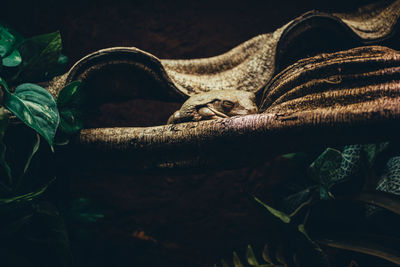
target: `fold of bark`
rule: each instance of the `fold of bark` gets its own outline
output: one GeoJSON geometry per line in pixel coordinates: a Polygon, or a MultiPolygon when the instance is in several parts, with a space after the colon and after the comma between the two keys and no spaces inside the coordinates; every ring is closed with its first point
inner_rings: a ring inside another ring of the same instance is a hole
{"type": "Polygon", "coordinates": [[[76,63],[68,73],[53,80],[49,87],[50,92],[56,97],[61,87],[76,79],[83,81],[83,89],[88,91],[90,100],[112,98],[112,91],[90,85],[115,68],[128,67],[124,75],[135,78],[143,76],[147,83],[141,84],[132,83],[133,90],[118,95],[126,99],[137,97],[182,101],[188,96],[210,90],[237,89],[263,93],[261,109],[265,113],[217,120],[140,128],[136,127],[87,129],[82,130],[76,142],[83,154],[103,160],[110,165],[114,164],[141,169],[186,167],[233,167],[255,162],[280,153],[302,150],[315,146],[381,141],[395,138],[399,135],[400,101],[400,53],[389,48],[376,46],[363,47],[332,53],[326,53],[293,62],[298,56],[289,48],[298,44],[305,31],[317,29],[349,37],[362,43],[378,42],[388,37],[397,23],[400,12],[400,0],[375,8],[369,6],[352,15],[339,14],[331,15],[318,12],[309,12],[272,33],[258,36],[222,55],[206,59],[180,60],[161,60],[139,49],[119,47],[101,50],[91,54],[76,63]],[[272,78],[273,74],[284,66],[288,66],[272,78]]]}
{"type": "MultiPolygon", "coordinates": [[[[64,85],[74,80],[81,80],[87,82],[95,74],[114,67],[123,66],[128,76],[132,75],[153,81],[152,88],[135,87],[133,83],[131,95],[127,94],[126,97],[146,97],[169,100],[182,101],[191,95],[212,90],[242,90],[254,92],[260,92],[274,74],[301,58],[323,52],[333,52],[346,49],[364,44],[378,44],[391,35],[397,24],[400,13],[400,0],[374,4],[361,8],[355,14],[331,14],[315,11],[308,12],[282,26],[273,32],[259,35],[243,43],[223,54],[209,58],[180,60],[176,59],[159,59],[155,56],[134,47],[115,47],[99,50],[84,57],[75,64],[68,73],[53,80],[49,87],[49,91],[56,97],[64,85]],[[330,45],[323,41],[331,38],[339,39],[340,47],[325,47],[330,45]]],[[[92,93],[97,94],[98,88],[92,93]]],[[[113,93],[109,92],[108,97],[113,93]]]]}

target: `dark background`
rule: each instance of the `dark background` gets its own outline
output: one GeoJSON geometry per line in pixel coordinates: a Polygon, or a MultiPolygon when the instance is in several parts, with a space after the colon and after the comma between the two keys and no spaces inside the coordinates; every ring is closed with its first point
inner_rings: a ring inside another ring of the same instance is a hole
{"type": "MultiPolygon", "coordinates": [[[[304,176],[306,170],[293,165],[285,159],[279,157],[262,165],[242,169],[213,172],[207,170],[194,174],[138,174],[116,170],[102,171],[69,169],[68,182],[65,188],[67,197],[72,200],[81,197],[91,199],[107,215],[93,226],[70,224],[70,238],[76,266],[210,266],[223,258],[229,259],[233,250],[244,256],[246,245],[251,244],[259,253],[268,239],[270,231],[263,215],[249,200],[248,195],[256,195],[266,201],[274,201],[274,191],[287,180],[304,176]],[[86,227],[83,240],[79,227],[86,227]]],[[[69,57],[71,64],[85,55],[98,49],[115,46],[135,46],[160,58],[198,58],[218,55],[259,34],[271,32],[310,9],[331,12],[352,12],[358,7],[373,1],[310,1],[283,0],[277,1],[232,0],[178,1],[146,0],[127,1],[11,1],[7,0],[2,6],[0,19],[26,37],[60,30],[63,41],[63,53],[69,57]]],[[[180,104],[163,105],[158,102],[136,100],[122,103],[105,105],[93,124],[106,126],[151,125],[163,123],[180,104]]],[[[383,263],[371,262],[370,258],[357,254],[330,250],[330,255],[337,266],[348,266],[351,259],[356,259],[360,267],[383,263]]]]}

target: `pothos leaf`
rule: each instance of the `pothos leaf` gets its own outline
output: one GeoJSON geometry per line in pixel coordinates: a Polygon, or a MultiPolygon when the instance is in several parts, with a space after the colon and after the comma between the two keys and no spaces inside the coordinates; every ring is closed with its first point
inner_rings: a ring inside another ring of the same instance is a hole
{"type": "Polygon", "coordinates": [[[65,133],[68,134],[72,134],[76,133],[82,129],[83,128],[82,113],[82,112],[76,109],[72,109],[68,110],[60,110],[60,130],[65,133]]]}
{"type": "Polygon", "coordinates": [[[24,60],[21,70],[21,76],[26,79],[28,78],[32,79],[33,78],[48,78],[49,70],[57,64],[61,53],[62,48],[61,37],[59,32],[55,32],[53,33],[45,34],[37,36],[27,39],[21,44],[20,48],[20,52],[24,60]]]}
{"type": "Polygon", "coordinates": [[[83,115],[82,111],[83,95],[80,88],[80,81],[74,81],[62,89],[57,99],[57,103],[60,113],[60,130],[67,134],[73,134],[77,132],[83,128],[83,115]]]}
{"type": "Polygon", "coordinates": [[[2,64],[7,67],[15,67],[19,65],[22,61],[22,58],[18,50],[14,50],[10,55],[2,59],[2,64]]]}
{"type": "Polygon", "coordinates": [[[24,39],[20,35],[13,31],[12,30],[0,25],[0,56],[2,59],[2,65],[8,67],[15,67],[19,65],[22,61],[22,60],[21,56],[19,52],[16,48],[20,43],[24,39]]]}
{"type": "Polygon", "coordinates": [[[46,90],[38,85],[27,83],[19,85],[13,94],[11,94],[5,82],[0,78],[0,83],[4,86],[5,90],[4,106],[12,112],[22,121],[27,125],[35,130],[53,147],[55,133],[60,120],[59,115],[55,101],[50,93],[46,90]]]}
{"type": "Polygon", "coordinates": [[[16,37],[6,28],[2,26],[0,26],[0,57],[4,57],[9,54],[12,50],[16,40],[16,37]]]}
{"type": "Polygon", "coordinates": [[[70,106],[75,104],[79,104],[81,96],[80,87],[81,82],[79,81],[75,81],[70,83],[61,90],[58,96],[57,101],[57,105],[60,107],[65,107],[70,106]]]}

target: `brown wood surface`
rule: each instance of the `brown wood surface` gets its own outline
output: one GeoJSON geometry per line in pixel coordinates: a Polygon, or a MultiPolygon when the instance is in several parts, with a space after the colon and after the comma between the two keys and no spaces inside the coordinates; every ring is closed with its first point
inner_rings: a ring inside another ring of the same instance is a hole
{"type": "MultiPolygon", "coordinates": [[[[101,171],[94,168],[84,171],[66,164],[80,156],[75,153],[67,153],[61,158],[60,169],[69,179],[69,185],[62,188],[70,193],[70,198],[87,197],[92,199],[106,211],[106,218],[90,228],[93,238],[90,245],[79,244],[73,235],[71,239],[76,255],[87,256],[75,258],[84,266],[211,266],[222,258],[230,258],[234,249],[242,256],[248,243],[254,244],[255,250],[260,251],[270,236],[265,218],[248,199],[248,194],[258,196],[266,201],[274,199],[274,193],[284,181],[304,176],[306,171],[279,157],[253,166],[230,171],[211,171],[202,168],[198,174],[142,174],[128,170],[115,170],[101,171]],[[141,231],[149,238],[143,238],[141,231]]],[[[29,1],[7,1],[1,19],[26,36],[60,30],[64,44],[64,53],[70,57],[70,63],[75,62],[87,54],[106,47],[119,46],[134,46],[163,58],[198,58],[218,55],[257,35],[273,31],[303,13],[313,9],[329,12],[353,12],[356,7],[372,1],[276,1],[272,4],[268,1],[109,1],[84,1],[29,1]]],[[[102,104],[90,119],[90,127],[133,126],[155,126],[165,122],[170,114],[179,107],[179,103],[162,103],[150,100],[130,100],[102,104]]],[[[333,252],[335,266],[348,266],[351,259],[356,259],[360,266],[392,266],[381,261],[353,254],[333,252]]],[[[399,50],[399,38],[385,45],[399,50]]],[[[326,39],[334,48],[342,45],[334,40],[326,39]]],[[[119,86],[129,90],[130,81],[119,86]]],[[[320,148],[315,148],[313,155],[317,155],[320,148]]],[[[78,225],[72,225],[71,229],[77,229],[78,225]]],[[[377,126],[377,133],[382,130],[377,126]]]]}

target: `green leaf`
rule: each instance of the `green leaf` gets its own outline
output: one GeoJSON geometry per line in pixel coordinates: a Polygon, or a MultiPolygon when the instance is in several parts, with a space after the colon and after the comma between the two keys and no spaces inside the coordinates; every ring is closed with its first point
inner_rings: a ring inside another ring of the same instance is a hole
{"type": "Polygon", "coordinates": [[[12,50],[16,40],[16,37],[6,28],[2,26],[0,26],[0,57],[3,57],[9,54],[12,50]]]}
{"type": "Polygon", "coordinates": [[[73,81],[64,87],[60,92],[57,99],[57,104],[59,107],[63,107],[68,106],[75,104],[79,104],[81,100],[81,95],[80,88],[81,82],[79,81],[73,81]]]}
{"type": "Polygon", "coordinates": [[[289,196],[284,198],[282,202],[282,207],[283,211],[287,214],[291,214],[297,210],[301,205],[309,199],[316,190],[318,186],[311,186],[307,188],[289,196]]]}
{"type": "Polygon", "coordinates": [[[336,181],[341,169],[342,157],[342,153],[336,149],[328,148],[309,166],[309,173],[312,178],[319,182],[320,186],[320,195],[321,199],[331,199],[329,189],[334,183],[336,181]]]}
{"type": "Polygon", "coordinates": [[[238,256],[236,252],[233,252],[233,259],[234,267],[244,267],[238,256]]]}
{"type": "MultiPolygon", "coordinates": [[[[4,169],[6,173],[8,180],[9,185],[11,185],[12,181],[11,169],[6,161],[6,146],[4,142],[4,137],[6,129],[8,125],[9,119],[9,114],[5,108],[4,107],[0,107],[0,164],[4,169]]],[[[4,186],[7,190],[7,186],[3,185],[3,188],[4,186]]]]}
{"type": "Polygon", "coordinates": [[[5,93],[4,106],[12,112],[22,121],[27,125],[35,130],[53,147],[55,133],[60,119],[55,100],[49,92],[43,88],[34,84],[26,83],[18,86],[13,94],[10,93],[7,87],[5,93]]]}
{"type": "Polygon", "coordinates": [[[327,148],[310,166],[310,171],[312,175],[312,177],[319,181],[322,179],[326,179],[326,176],[330,177],[335,175],[336,174],[336,170],[340,167],[342,160],[342,153],[338,150],[330,148],[327,148]]]}
{"type": "Polygon", "coordinates": [[[271,259],[268,245],[267,243],[264,247],[262,254],[262,256],[265,261],[266,262],[272,265],[273,265],[273,261],[271,259]]]}
{"type": "Polygon", "coordinates": [[[273,215],[281,220],[285,223],[290,223],[291,219],[290,216],[282,212],[271,207],[264,203],[259,199],[256,197],[254,197],[255,200],[264,207],[273,215]]]}
{"type": "Polygon", "coordinates": [[[60,113],[60,130],[64,133],[69,134],[73,134],[79,131],[83,128],[83,114],[82,110],[83,100],[83,95],[80,88],[80,81],[74,81],[62,89],[57,99],[57,103],[60,113]]]}
{"type": "Polygon", "coordinates": [[[10,55],[2,59],[2,64],[7,67],[15,67],[19,65],[22,61],[22,59],[20,53],[19,54],[18,50],[14,50],[10,55]]]}
{"type": "Polygon", "coordinates": [[[60,130],[65,133],[68,134],[73,134],[79,132],[83,127],[82,114],[83,113],[78,110],[74,109],[75,110],[61,110],[60,113],[60,130]]]}
{"type": "Polygon", "coordinates": [[[306,231],[305,228],[304,224],[300,224],[299,226],[298,224],[298,231],[303,234],[306,239],[311,243],[315,250],[319,251],[317,252],[322,252],[322,250],[317,243],[312,240],[306,231]]]}
{"type": "Polygon", "coordinates": [[[49,78],[49,72],[52,68],[58,64],[59,58],[61,53],[62,47],[61,37],[59,32],[55,32],[53,33],[45,34],[33,37],[24,41],[21,45],[19,50],[24,60],[22,66],[20,74],[22,79],[43,79],[49,78]]]}
{"type": "Polygon", "coordinates": [[[11,203],[17,201],[31,201],[35,199],[41,195],[46,191],[48,187],[55,179],[56,178],[52,179],[52,180],[37,191],[28,193],[26,194],[13,197],[9,198],[0,199],[0,203],[2,204],[6,204],[11,203]]]}
{"type": "Polygon", "coordinates": [[[246,252],[246,257],[249,264],[249,265],[254,266],[259,266],[259,264],[254,253],[252,248],[249,244],[246,252]]]}

